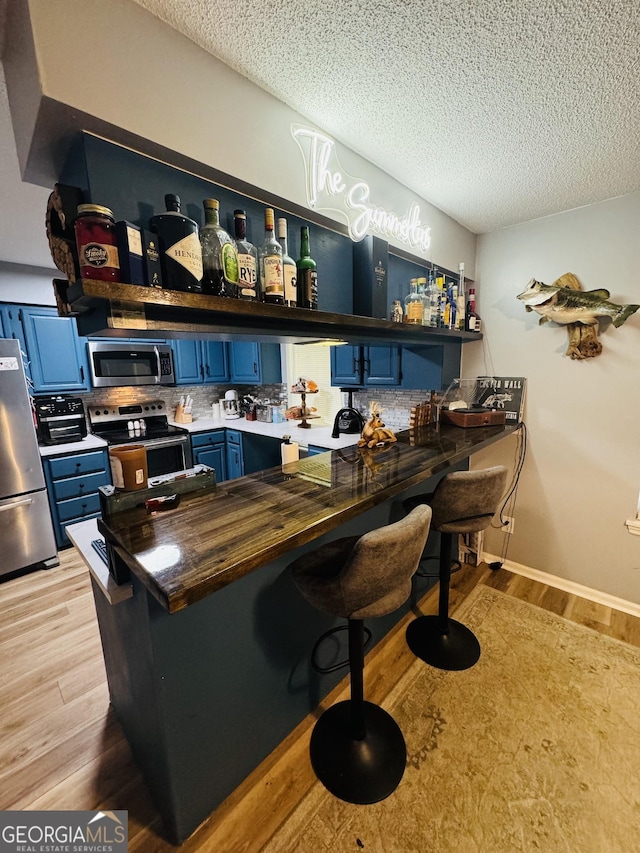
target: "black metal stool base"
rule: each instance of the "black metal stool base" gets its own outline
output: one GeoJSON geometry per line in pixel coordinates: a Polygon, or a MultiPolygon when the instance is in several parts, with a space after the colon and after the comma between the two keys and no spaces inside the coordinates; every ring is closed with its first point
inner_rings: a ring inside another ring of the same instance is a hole
{"type": "Polygon", "coordinates": [[[473,666],[479,659],[481,651],[479,642],[471,630],[464,625],[450,618],[447,621],[448,631],[442,632],[442,618],[438,616],[420,616],[410,623],[406,632],[407,643],[412,652],[423,661],[437,668],[450,671],[464,670],[473,666]]]}
{"type": "Polygon", "coordinates": [[[406,763],[406,746],[401,730],[393,718],[382,708],[369,702],[362,703],[366,736],[362,739],[354,739],[351,734],[351,709],[349,700],[332,705],[318,720],[313,730],[310,743],[310,753],[312,765],[317,777],[333,795],[347,802],[358,804],[370,804],[383,800],[394,791],[402,779],[406,763]]]}

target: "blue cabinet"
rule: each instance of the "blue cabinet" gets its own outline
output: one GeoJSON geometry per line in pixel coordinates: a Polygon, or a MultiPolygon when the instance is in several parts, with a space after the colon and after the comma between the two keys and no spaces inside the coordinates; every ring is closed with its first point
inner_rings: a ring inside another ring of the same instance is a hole
{"type": "Polygon", "coordinates": [[[225,383],[229,381],[229,375],[227,351],[226,343],[219,341],[185,340],[176,340],[171,343],[173,347],[176,384],[183,385],[225,383]]]}
{"type": "Polygon", "coordinates": [[[394,387],[409,390],[445,389],[454,378],[460,375],[461,342],[453,341],[442,345],[403,347],[363,347],[347,345],[331,348],[331,385],[341,387],[394,387]]]}
{"type": "Polygon", "coordinates": [[[173,344],[176,381],[177,385],[204,384],[273,384],[281,382],[280,346],[276,344],[262,344],[252,341],[235,341],[227,343],[218,341],[186,340],[175,340],[173,344]]]}
{"type": "Polygon", "coordinates": [[[345,345],[331,348],[331,365],[332,385],[347,387],[375,386],[380,387],[398,387],[401,381],[400,366],[400,353],[398,347],[359,346],[345,345]]]}
{"type": "Polygon", "coordinates": [[[226,429],[226,449],[227,479],[231,480],[240,477],[244,475],[244,465],[242,436],[239,431],[226,429]]]}
{"type": "Polygon", "coordinates": [[[71,544],[66,535],[65,527],[69,524],[100,516],[99,487],[110,483],[110,475],[107,449],[84,452],[56,457],[46,457],[42,460],[57,544],[59,548],[67,547],[71,544]]]}
{"type": "Polygon", "coordinates": [[[22,321],[30,364],[31,376],[36,393],[51,393],[84,391],[89,389],[89,374],[85,343],[85,339],[79,337],[74,318],[60,317],[54,308],[21,307],[22,321]]]}
{"type": "Polygon", "coordinates": [[[280,350],[279,344],[262,344],[252,341],[234,341],[229,343],[229,378],[232,383],[245,384],[275,384],[282,382],[280,350]]]}
{"type": "Polygon", "coordinates": [[[215,469],[216,482],[221,482],[227,479],[226,458],[226,441],[224,428],[207,432],[192,434],[191,438],[194,464],[203,464],[215,469]]]}
{"type": "Polygon", "coordinates": [[[78,334],[75,318],[58,316],[56,308],[21,305],[3,304],[0,310],[3,335],[19,340],[28,362],[27,374],[32,381],[35,393],[63,393],[89,390],[89,375],[85,342],[78,334]]]}

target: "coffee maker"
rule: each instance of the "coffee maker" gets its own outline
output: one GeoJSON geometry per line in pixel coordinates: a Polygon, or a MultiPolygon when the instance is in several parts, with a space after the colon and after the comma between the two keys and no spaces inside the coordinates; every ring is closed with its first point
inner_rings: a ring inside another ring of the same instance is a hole
{"type": "Polygon", "coordinates": [[[237,419],[240,417],[238,396],[237,391],[233,390],[228,390],[225,394],[224,399],[222,402],[223,414],[225,419],[237,419]]]}

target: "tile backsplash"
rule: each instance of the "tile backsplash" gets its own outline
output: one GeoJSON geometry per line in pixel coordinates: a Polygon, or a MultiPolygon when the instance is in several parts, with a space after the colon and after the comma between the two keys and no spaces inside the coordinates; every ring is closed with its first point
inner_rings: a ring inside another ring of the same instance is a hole
{"type": "Polygon", "coordinates": [[[256,386],[242,385],[228,385],[213,385],[138,387],[130,386],[108,389],[97,389],[82,395],[86,407],[97,405],[114,406],[156,400],[163,400],[168,415],[171,420],[181,396],[191,395],[193,402],[192,414],[194,418],[210,417],[212,402],[223,399],[226,391],[232,388],[237,391],[239,400],[247,394],[261,401],[265,400],[276,403],[287,402],[286,386],[281,384],[256,386]]]}

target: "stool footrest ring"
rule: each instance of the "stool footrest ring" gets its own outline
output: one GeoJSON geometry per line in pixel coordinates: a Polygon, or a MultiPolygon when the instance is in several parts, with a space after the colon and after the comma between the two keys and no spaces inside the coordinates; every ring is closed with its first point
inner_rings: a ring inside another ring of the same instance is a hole
{"type": "MultiPolygon", "coordinates": [[[[336,671],[349,665],[349,657],[327,667],[323,667],[317,663],[317,655],[320,645],[327,639],[340,631],[347,631],[349,626],[347,624],[335,626],[325,632],[318,638],[313,647],[311,654],[311,664],[313,669],[320,674],[327,674],[336,671]]],[[[363,652],[371,642],[372,634],[368,627],[363,626],[365,637],[363,652]]]]}
{"type": "Polygon", "coordinates": [[[395,790],[402,778],[406,764],[406,747],[403,735],[397,723],[384,709],[370,702],[364,702],[363,713],[366,732],[364,738],[354,738],[352,734],[351,702],[345,701],[334,705],[324,712],[315,725],[311,736],[310,749],[311,762],[317,777],[333,795],[347,802],[358,804],[372,804],[386,798],[395,790]]]}

